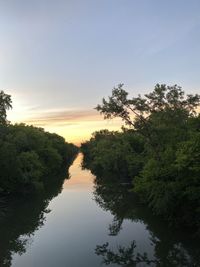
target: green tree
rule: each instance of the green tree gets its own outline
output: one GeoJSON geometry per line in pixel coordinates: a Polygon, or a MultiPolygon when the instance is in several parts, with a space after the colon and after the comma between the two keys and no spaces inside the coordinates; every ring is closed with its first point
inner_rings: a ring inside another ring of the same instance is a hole
{"type": "MultiPolygon", "coordinates": [[[[94,173],[97,168],[104,171],[105,174],[108,169],[112,174],[115,169],[118,172],[123,173],[122,178],[128,174],[133,181],[133,189],[140,195],[142,200],[150,206],[154,213],[160,215],[171,222],[183,224],[200,230],[200,187],[199,148],[200,117],[198,108],[200,103],[200,97],[198,94],[192,95],[193,94],[186,95],[182,88],[176,85],[170,86],[157,84],[152,92],[143,96],[139,95],[132,98],[128,97],[128,93],[123,88],[123,83],[113,89],[112,94],[107,100],[103,98],[102,104],[95,108],[103,115],[105,119],[111,119],[119,116],[125,124],[131,128],[129,130],[125,128],[121,136],[117,133],[100,132],[94,135],[89,142],[82,145],[82,150],[90,168],[94,173]]],[[[106,179],[110,179],[108,175],[106,179]]]]}
{"type": "Polygon", "coordinates": [[[4,93],[4,91],[0,91],[0,125],[6,125],[8,123],[7,119],[7,115],[6,111],[12,108],[12,103],[11,96],[7,94],[4,93]]]}
{"type": "Polygon", "coordinates": [[[96,108],[106,119],[109,118],[120,117],[128,125],[133,127],[138,128],[138,121],[142,123],[146,124],[151,114],[162,111],[167,110],[172,110],[174,111],[181,110],[187,115],[192,115],[196,114],[196,109],[200,102],[200,96],[197,94],[194,95],[190,94],[185,97],[185,93],[180,87],[176,85],[172,86],[167,86],[164,84],[157,84],[152,92],[141,97],[141,95],[128,99],[128,94],[123,88],[123,84],[120,84],[112,90],[112,96],[108,98],[108,101],[103,98],[102,105],[98,105],[96,108]]]}
{"type": "MultiPolygon", "coordinates": [[[[166,140],[160,139],[166,129],[166,124],[169,131],[172,135],[174,125],[178,126],[183,127],[188,118],[196,115],[196,110],[200,102],[200,96],[197,94],[194,95],[190,94],[186,96],[182,88],[176,85],[172,86],[168,86],[164,84],[157,84],[152,92],[143,96],[139,95],[132,98],[128,98],[128,93],[123,88],[123,84],[120,84],[112,90],[112,95],[106,101],[103,97],[102,104],[97,106],[96,108],[102,115],[103,113],[105,119],[111,119],[119,116],[129,127],[132,127],[145,137],[148,143],[158,157],[160,153],[159,149],[162,145],[158,144],[166,140]]],[[[179,137],[180,137],[180,133],[174,133],[179,137]]]]}

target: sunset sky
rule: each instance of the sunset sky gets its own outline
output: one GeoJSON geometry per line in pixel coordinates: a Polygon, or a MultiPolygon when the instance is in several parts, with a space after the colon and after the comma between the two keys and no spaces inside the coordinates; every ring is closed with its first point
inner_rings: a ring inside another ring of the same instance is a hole
{"type": "Polygon", "coordinates": [[[42,127],[51,132],[55,132],[65,137],[66,140],[77,144],[89,138],[92,132],[104,128],[115,130],[119,129],[121,124],[119,120],[113,121],[106,121],[93,109],[101,101],[102,97],[110,95],[112,88],[119,83],[124,83],[127,91],[132,95],[142,94],[150,91],[156,83],[177,84],[181,86],[189,93],[200,93],[200,0],[194,0],[98,0],[0,0],[0,89],[12,95],[13,109],[9,114],[9,119],[13,122],[24,122],[42,127]]]}

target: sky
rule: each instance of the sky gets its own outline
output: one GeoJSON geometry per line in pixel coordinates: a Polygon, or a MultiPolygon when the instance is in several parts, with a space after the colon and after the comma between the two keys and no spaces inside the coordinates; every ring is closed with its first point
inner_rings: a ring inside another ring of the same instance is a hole
{"type": "Polygon", "coordinates": [[[92,132],[106,128],[113,130],[120,130],[121,120],[105,121],[94,108],[105,97],[109,96],[113,87],[120,83],[124,83],[124,87],[132,96],[150,92],[156,83],[164,83],[169,85],[178,84],[188,93],[200,93],[200,0],[56,0],[0,0],[0,90],[12,95],[13,108],[8,115],[9,120],[14,123],[23,122],[41,127],[48,131],[60,134],[68,141],[78,144],[90,138],[92,132]]]}

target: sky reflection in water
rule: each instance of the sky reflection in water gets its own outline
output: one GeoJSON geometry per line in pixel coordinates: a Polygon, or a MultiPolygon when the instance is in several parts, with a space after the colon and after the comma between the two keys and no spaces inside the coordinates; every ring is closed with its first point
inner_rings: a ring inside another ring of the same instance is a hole
{"type": "Polygon", "coordinates": [[[195,242],[191,242],[181,233],[175,233],[167,227],[151,214],[151,212],[140,205],[132,194],[127,194],[127,189],[120,185],[114,187],[108,184],[102,184],[87,170],[82,170],[80,166],[83,157],[80,153],[69,170],[70,175],[70,179],[64,182],[62,192],[59,194],[59,187],[45,199],[41,199],[31,200],[30,203],[21,203],[15,204],[14,212],[10,212],[9,217],[2,221],[0,226],[1,246],[1,253],[0,257],[2,266],[23,267],[58,267],[84,267],[89,266],[93,267],[100,266],[107,264],[112,267],[117,266],[199,266],[199,249],[195,242]],[[48,202],[48,200],[58,194],[55,198],[48,202]]]}

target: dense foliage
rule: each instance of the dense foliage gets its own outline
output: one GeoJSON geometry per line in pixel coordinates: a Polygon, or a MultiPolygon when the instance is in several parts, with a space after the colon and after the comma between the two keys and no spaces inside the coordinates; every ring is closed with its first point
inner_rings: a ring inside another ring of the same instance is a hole
{"type": "Polygon", "coordinates": [[[45,132],[42,128],[38,128],[31,126],[27,126],[23,124],[13,125],[8,122],[6,118],[6,110],[12,107],[11,104],[11,97],[2,91],[0,93],[0,194],[21,193],[25,193],[45,188],[47,182],[49,177],[60,172],[62,168],[68,166],[76,153],[78,149],[72,144],[66,143],[64,139],[56,134],[52,134],[45,132]]]}
{"type": "MultiPolygon", "coordinates": [[[[103,131],[98,132],[94,134],[91,140],[82,145],[82,150],[85,156],[85,165],[94,171],[109,172],[121,172],[120,179],[126,182],[128,180],[133,183],[133,190],[140,194],[142,200],[148,204],[156,214],[161,215],[171,222],[179,223],[190,226],[194,226],[200,229],[200,117],[198,113],[198,108],[200,99],[198,95],[186,95],[180,87],[176,86],[156,85],[153,91],[143,97],[139,96],[128,100],[128,94],[120,85],[113,89],[111,97],[107,100],[103,99],[102,105],[98,105],[97,110],[101,112],[106,118],[120,117],[131,129],[124,129],[122,133],[103,131]]],[[[101,175],[109,179],[109,175],[101,175]]]]}
{"type": "Polygon", "coordinates": [[[90,141],[86,142],[82,144],[81,149],[84,154],[84,161],[83,163],[84,167],[89,168],[96,174],[104,179],[108,176],[113,179],[119,180],[123,182],[129,182],[132,177],[138,175],[143,165],[144,159],[144,141],[143,137],[132,133],[132,131],[126,131],[122,133],[116,132],[111,132],[107,130],[103,130],[94,133],[90,141]]]}
{"type": "Polygon", "coordinates": [[[65,167],[70,163],[76,152],[76,148],[71,144],[65,143],[65,139],[55,134],[46,133],[43,129],[30,126],[26,126],[22,124],[17,125],[0,126],[0,189],[1,193],[24,193],[29,192],[35,189],[43,188],[48,179],[49,175],[56,174],[65,166],[65,167]]]}

